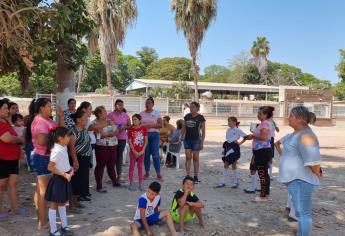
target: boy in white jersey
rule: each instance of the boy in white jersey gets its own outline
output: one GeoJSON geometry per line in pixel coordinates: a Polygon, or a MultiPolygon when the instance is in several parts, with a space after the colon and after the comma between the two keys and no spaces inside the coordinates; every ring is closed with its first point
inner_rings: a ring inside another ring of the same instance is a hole
{"type": "Polygon", "coordinates": [[[177,236],[173,221],[169,211],[168,210],[158,211],[158,207],[160,206],[161,198],[159,194],[161,186],[158,182],[152,182],[149,186],[146,193],[142,194],[139,198],[136,212],[134,218],[134,222],[130,224],[133,236],[140,236],[139,229],[145,229],[147,235],[152,236],[153,234],[152,229],[151,231],[150,225],[158,224],[161,219],[166,218],[167,222],[170,232],[173,236],[177,236]]]}

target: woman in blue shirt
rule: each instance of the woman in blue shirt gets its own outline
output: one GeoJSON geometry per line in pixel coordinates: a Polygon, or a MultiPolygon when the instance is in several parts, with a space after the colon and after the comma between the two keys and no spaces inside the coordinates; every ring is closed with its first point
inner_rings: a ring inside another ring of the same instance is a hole
{"type": "Polygon", "coordinates": [[[284,148],[281,155],[279,177],[279,181],[287,185],[289,194],[292,196],[292,200],[298,219],[298,223],[297,236],[307,236],[310,234],[312,226],[312,192],[319,184],[319,177],[321,176],[320,167],[320,149],[317,137],[308,125],[309,124],[315,122],[315,115],[309,111],[305,106],[297,106],[292,109],[288,118],[289,124],[294,130],[293,133],[285,137],[284,144],[284,148]]]}

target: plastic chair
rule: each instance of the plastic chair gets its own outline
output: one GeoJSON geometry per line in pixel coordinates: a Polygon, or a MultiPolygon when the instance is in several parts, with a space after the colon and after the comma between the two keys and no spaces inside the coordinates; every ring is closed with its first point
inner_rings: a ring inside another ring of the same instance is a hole
{"type": "Polygon", "coordinates": [[[169,151],[169,143],[167,146],[167,151],[165,157],[165,163],[168,155],[168,153],[169,153],[174,156],[176,157],[176,169],[179,169],[180,152],[178,153],[173,152],[169,151]]]}

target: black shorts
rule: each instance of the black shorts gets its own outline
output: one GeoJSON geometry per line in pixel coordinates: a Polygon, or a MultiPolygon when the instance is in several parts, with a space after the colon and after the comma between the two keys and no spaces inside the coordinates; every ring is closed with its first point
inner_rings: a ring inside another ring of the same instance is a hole
{"type": "Polygon", "coordinates": [[[271,158],[271,148],[262,148],[264,149],[253,150],[253,159],[250,165],[250,170],[257,170],[257,166],[263,166],[268,167],[268,163],[271,158]]]}
{"type": "Polygon", "coordinates": [[[4,179],[9,177],[11,175],[18,175],[19,173],[19,160],[0,160],[0,179],[4,179]]]}

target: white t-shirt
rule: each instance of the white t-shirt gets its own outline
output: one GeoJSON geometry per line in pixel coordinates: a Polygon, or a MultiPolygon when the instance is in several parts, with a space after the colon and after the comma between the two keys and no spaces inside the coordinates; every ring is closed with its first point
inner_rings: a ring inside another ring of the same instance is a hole
{"type": "Polygon", "coordinates": [[[55,163],[55,166],[59,171],[64,172],[68,172],[71,168],[69,161],[68,153],[67,150],[67,146],[63,146],[59,144],[55,143],[53,148],[51,149],[50,160],[50,161],[55,163]]]}
{"type": "Polygon", "coordinates": [[[191,112],[189,107],[187,107],[187,108],[183,110],[183,117],[184,117],[191,112]]]}
{"type": "Polygon", "coordinates": [[[157,206],[161,206],[160,205],[161,200],[160,195],[157,195],[152,202],[148,199],[146,193],[144,193],[139,197],[138,202],[137,209],[134,218],[134,220],[138,220],[141,219],[140,214],[140,208],[142,208],[146,209],[146,218],[154,214],[154,210],[157,206]]]}
{"type": "Polygon", "coordinates": [[[277,126],[275,122],[271,119],[270,121],[269,119],[270,128],[271,136],[274,137],[275,135],[276,128],[277,126]]]}
{"type": "Polygon", "coordinates": [[[242,130],[237,127],[232,127],[234,128],[228,128],[228,130],[226,132],[226,141],[229,143],[233,142],[237,140],[241,137],[247,136],[247,134],[242,131],[242,130]]]}
{"type": "MultiPolygon", "coordinates": [[[[96,139],[94,131],[88,131],[89,137],[90,135],[91,142],[89,143],[94,144],[96,143],[96,139]]],[[[88,129],[91,124],[92,123],[90,118],[89,117],[86,129],[88,129]]]]}

